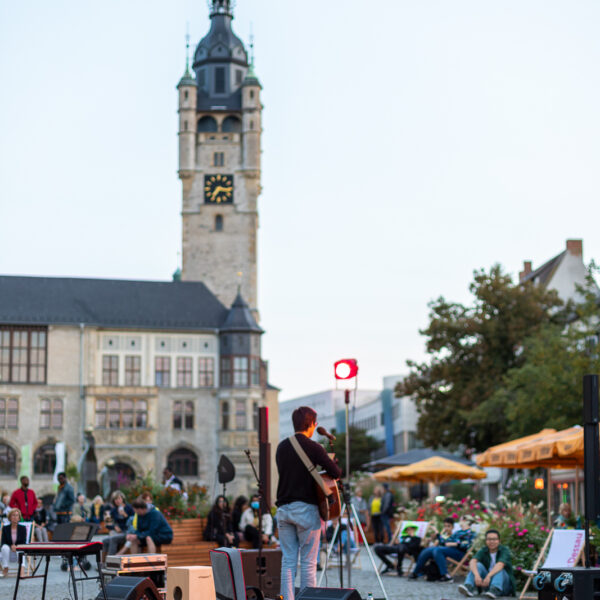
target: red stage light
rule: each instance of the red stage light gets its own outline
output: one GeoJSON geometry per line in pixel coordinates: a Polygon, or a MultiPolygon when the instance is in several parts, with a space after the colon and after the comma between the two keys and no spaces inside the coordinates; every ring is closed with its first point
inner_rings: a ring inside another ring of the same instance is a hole
{"type": "Polygon", "coordinates": [[[334,362],[334,375],[336,379],[341,380],[346,380],[351,379],[357,376],[358,370],[358,364],[356,359],[342,359],[334,362]]]}

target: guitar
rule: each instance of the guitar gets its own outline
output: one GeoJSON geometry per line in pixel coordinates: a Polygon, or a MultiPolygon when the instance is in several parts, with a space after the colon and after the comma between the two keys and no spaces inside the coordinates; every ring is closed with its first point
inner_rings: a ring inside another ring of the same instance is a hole
{"type": "Polygon", "coordinates": [[[341,512],[341,507],[340,494],[337,481],[325,472],[319,472],[327,492],[327,496],[321,487],[315,481],[315,488],[317,493],[319,514],[322,520],[327,521],[334,519],[340,516],[341,512]]]}

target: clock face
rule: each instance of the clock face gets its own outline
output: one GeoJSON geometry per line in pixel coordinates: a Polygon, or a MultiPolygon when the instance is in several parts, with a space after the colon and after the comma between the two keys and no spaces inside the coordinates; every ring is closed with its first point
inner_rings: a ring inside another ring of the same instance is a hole
{"type": "Polygon", "coordinates": [[[233,202],[233,175],[228,175],[216,174],[214,175],[205,175],[204,180],[204,199],[205,203],[221,204],[233,202]]]}

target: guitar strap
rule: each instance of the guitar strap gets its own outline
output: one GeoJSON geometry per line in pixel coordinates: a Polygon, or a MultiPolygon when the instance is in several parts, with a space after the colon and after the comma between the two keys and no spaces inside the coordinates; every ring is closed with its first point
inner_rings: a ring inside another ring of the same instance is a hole
{"type": "Polygon", "coordinates": [[[323,479],[317,470],[315,465],[311,461],[303,449],[294,434],[288,438],[292,446],[301,460],[322,490],[327,498],[331,495],[324,482],[323,479]]]}

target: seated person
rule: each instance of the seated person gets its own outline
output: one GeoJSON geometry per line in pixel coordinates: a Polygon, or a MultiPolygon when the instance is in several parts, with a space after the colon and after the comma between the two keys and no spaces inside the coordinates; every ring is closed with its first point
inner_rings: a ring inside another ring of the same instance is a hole
{"type": "MultiPolygon", "coordinates": [[[[470,528],[470,522],[463,517],[459,522],[461,528],[446,538],[440,534],[440,536],[437,544],[422,551],[418,559],[414,569],[409,578],[414,580],[423,574],[423,568],[426,562],[430,559],[434,560],[438,568],[440,575],[440,581],[445,582],[449,582],[453,581],[452,577],[448,574],[446,559],[448,557],[460,561],[471,545],[475,536],[474,532],[470,528]]],[[[454,526],[454,521],[450,518],[444,520],[444,530],[446,533],[454,526]]]]}
{"type": "MultiPolygon", "coordinates": [[[[258,494],[250,497],[250,506],[244,511],[240,520],[239,528],[243,533],[246,540],[252,543],[254,549],[259,547],[260,536],[259,527],[259,513],[260,503],[258,494]]],[[[262,540],[263,544],[269,544],[273,533],[273,521],[272,516],[266,512],[262,516],[262,540]]]]}
{"type": "Polygon", "coordinates": [[[482,593],[489,598],[497,598],[503,596],[513,596],[516,588],[512,567],[510,550],[505,546],[501,545],[499,531],[490,528],[486,533],[485,546],[478,551],[470,561],[469,565],[470,571],[466,578],[465,583],[458,588],[460,593],[468,597],[473,597],[478,593],[482,593]]]}
{"type": "Polygon", "coordinates": [[[554,522],[554,526],[561,529],[572,528],[576,526],[576,521],[572,514],[571,507],[569,503],[562,503],[559,507],[559,514],[554,522]]]}
{"type": "Polygon", "coordinates": [[[103,500],[101,496],[97,495],[93,500],[89,510],[89,514],[86,519],[88,523],[89,522],[99,524],[104,521],[104,514],[106,509],[103,500]]]}
{"type": "Polygon", "coordinates": [[[146,502],[140,499],[136,499],[132,504],[135,514],[132,521],[132,527],[126,536],[126,542],[125,547],[130,548],[132,554],[140,553],[141,549],[145,546],[148,553],[156,553],[157,546],[165,544],[170,544],[173,538],[173,533],[172,529],[167,521],[160,511],[154,507],[149,508],[146,502]]]}
{"type": "Polygon", "coordinates": [[[82,493],[77,495],[76,501],[73,505],[71,511],[71,516],[78,517],[76,520],[77,522],[84,521],[88,518],[89,514],[89,509],[86,504],[86,496],[82,493]]]}
{"type": "Polygon", "coordinates": [[[46,528],[48,523],[48,515],[43,505],[43,502],[41,498],[37,498],[37,506],[32,518],[35,525],[35,534],[37,542],[48,542],[48,533],[46,528]]]}
{"type": "Polygon", "coordinates": [[[234,529],[227,499],[223,495],[219,495],[216,499],[212,508],[207,517],[207,521],[203,536],[205,541],[216,541],[222,547],[239,547],[239,538],[238,534],[234,529]]]}
{"type": "Polygon", "coordinates": [[[21,519],[21,513],[19,509],[13,507],[8,514],[9,524],[3,526],[1,531],[0,546],[0,559],[2,570],[0,577],[4,577],[7,575],[11,552],[16,560],[16,545],[27,543],[27,527],[19,522],[21,519]]]}
{"type": "Polygon", "coordinates": [[[387,555],[397,554],[397,560],[396,569],[398,576],[402,576],[402,562],[405,554],[413,556],[416,560],[419,556],[421,545],[421,538],[416,536],[417,528],[408,524],[403,530],[401,536],[396,544],[375,544],[374,551],[379,558],[384,562],[385,566],[382,575],[394,569],[394,566],[387,557],[387,555]]]}
{"type": "Polygon", "coordinates": [[[239,495],[236,499],[234,503],[232,511],[231,510],[233,528],[234,532],[243,533],[240,529],[240,525],[241,517],[245,510],[249,507],[248,498],[243,495],[239,495]]]}
{"type": "MultiPolygon", "coordinates": [[[[124,494],[119,490],[115,490],[111,496],[111,503],[107,507],[110,516],[105,520],[111,523],[107,525],[108,529],[113,531],[118,534],[127,532],[127,522],[129,518],[135,514],[133,509],[130,504],[127,503],[124,494]]],[[[142,499],[149,503],[142,495],[142,499]]]]}

